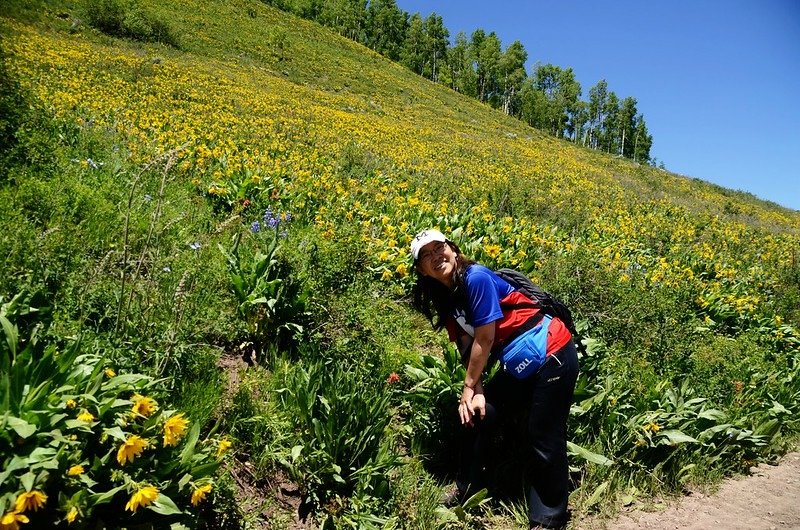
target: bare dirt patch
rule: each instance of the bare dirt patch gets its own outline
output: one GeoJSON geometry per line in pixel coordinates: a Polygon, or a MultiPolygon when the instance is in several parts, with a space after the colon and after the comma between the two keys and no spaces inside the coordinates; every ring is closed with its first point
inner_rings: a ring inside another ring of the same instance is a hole
{"type": "MultiPolygon", "coordinates": [[[[307,510],[302,501],[302,496],[299,487],[279,472],[274,476],[264,479],[257,476],[252,463],[248,461],[248,455],[239,453],[227,469],[236,486],[235,496],[241,513],[246,521],[246,527],[255,530],[313,530],[317,528],[310,520],[306,520],[307,510]]],[[[225,373],[225,383],[224,400],[227,406],[235,397],[242,380],[242,376],[252,363],[249,349],[241,347],[225,352],[219,359],[216,365],[225,373]]]]}
{"type": "Polygon", "coordinates": [[[800,529],[800,451],[785,455],[777,465],[762,464],[751,469],[751,475],[725,481],[714,494],[692,493],[669,505],[666,509],[655,512],[645,512],[641,510],[633,510],[623,514],[615,520],[606,522],[588,521],[575,525],[576,529],[636,530],[640,529],[663,530],[751,529],[758,530],[777,530],[800,529]]]}

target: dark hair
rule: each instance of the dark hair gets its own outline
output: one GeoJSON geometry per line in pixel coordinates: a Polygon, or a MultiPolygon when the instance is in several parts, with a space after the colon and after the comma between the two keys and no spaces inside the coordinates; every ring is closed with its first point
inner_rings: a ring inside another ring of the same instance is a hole
{"type": "Polygon", "coordinates": [[[413,307],[427,317],[431,322],[435,329],[441,329],[456,308],[466,308],[466,287],[464,283],[464,278],[467,268],[476,262],[464,256],[456,244],[448,240],[446,242],[456,254],[457,267],[455,273],[454,289],[451,289],[437,280],[420,274],[415,262],[414,269],[418,279],[412,289],[413,307]]]}

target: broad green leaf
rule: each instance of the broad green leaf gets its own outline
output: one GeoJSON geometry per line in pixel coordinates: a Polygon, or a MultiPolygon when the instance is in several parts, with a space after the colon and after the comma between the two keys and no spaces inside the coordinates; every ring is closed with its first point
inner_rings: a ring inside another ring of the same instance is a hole
{"type": "Polygon", "coordinates": [[[303,449],[303,445],[297,445],[292,448],[291,453],[291,458],[293,463],[298,459],[303,449]]]}
{"type": "Polygon", "coordinates": [[[26,492],[30,492],[33,488],[34,481],[36,476],[31,470],[20,477],[20,481],[23,487],[26,492]]]}
{"type": "Polygon", "coordinates": [[[462,506],[464,510],[469,510],[474,508],[478,506],[487,498],[488,491],[485,487],[477,492],[465,501],[462,506]]]}
{"type": "Polygon", "coordinates": [[[105,430],[105,433],[109,436],[124,442],[127,438],[125,434],[120,427],[116,426],[105,430]]]}
{"type": "Polygon", "coordinates": [[[12,325],[10,321],[5,318],[4,316],[0,316],[0,325],[2,325],[5,337],[11,353],[11,358],[14,359],[17,353],[18,337],[16,326],[12,325]]]}
{"type": "Polygon", "coordinates": [[[674,444],[687,443],[699,443],[698,440],[678,430],[664,430],[659,433],[659,435],[668,439],[670,443],[674,444]]]}
{"type": "Polygon", "coordinates": [[[199,438],[200,428],[200,424],[194,421],[187,436],[185,445],[181,453],[181,464],[184,465],[188,464],[191,460],[195,453],[195,448],[199,438]]]}
{"type": "Polygon", "coordinates": [[[8,476],[13,472],[23,468],[27,466],[27,460],[24,458],[15,455],[11,460],[8,465],[6,469],[0,474],[0,485],[4,483],[8,476]]]}
{"type": "Polygon", "coordinates": [[[220,466],[222,462],[212,462],[200,465],[199,465],[191,469],[191,474],[197,479],[213,474],[220,466]]]}
{"type": "Polygon", "coordinates": [[[180,491],[181,490],[192,480],[192,475],[187,473],[182,477],[178,483],[178,487],[180,491]]]}
{"type": "Polygon", "coordinates": [[[613,461],[610,459],[600,454],[592,452],[580,446],[569,441],[567,441],[567,446],[569,454],[583,458],[583,459],[596,464],[604,466],[609,466],[613,465],[613,461]]]}
{"type": "Polygon", "coordinates": [[[596,488],[592,494],[587,500],[585,505],[587,508],[595,505],[599,503],[603,495],[609,486],[609,482],[605,481],[596,488]]]}
{"type": "Polygon", "coordinates": [[[28,464],[35,464],[56,457],[57,453],[55,448],[49,448],[38,447],[32,451],[28,458],[28,464]]]}
{"type": "Polygon", "coordinates": [[[111,501],[114,496],[118,493],[126,488],[126,486],[122,485],[107,491],[103,493],[94,494],[89,497],[89,506],[94,505],[103,504],[111,501]]]}
{"type": "Polygon", "coordinates": [[[451,510],[443,506],[439,506],[434,510],[438,520],[443,523],[458,523],[458,518],[455,513],[451,510]]]}
{"type": "Polygon", "coordinates": [[[37,428],[33,425],[20,418],[13,416],[7,416],[6,420],[8,425],[16,432],[19,437],[23,438],[27,438],[32,435],[36,432],[37,428]]]}
{"type": "Polygon", "coordinates": [[[87,488],[92,488],[98,484],[98,482],[92,479],[85,473],[82,474],[78,476],[78,478],[82,484],[83,483],[87,488]]]}
{"type": "Polygon", "coordinates": [[[709,409],[705,410],[698,414],[698,417],[701,418],[710,420],[715,421],[720,421],[724,420],[726,416],[725,413],[717,409],[709,409]]]}
{"type": "Polygon", "coordinates": [[[162,515],[177,515],[183,513],[167,495],[159,494],[155,501],[150,505],[147,508],[162,515]]]}

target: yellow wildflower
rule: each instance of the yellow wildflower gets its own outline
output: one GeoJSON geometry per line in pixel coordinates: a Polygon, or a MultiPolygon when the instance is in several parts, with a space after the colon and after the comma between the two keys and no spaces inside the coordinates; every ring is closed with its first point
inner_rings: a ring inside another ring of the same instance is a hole
{"type": "Polygon", "coordinates": [[[82,474],[85,472],[85,468],[81,465],[72,465],[74,466],[70,467],[67,473],[70,476],[74,476],[82,474]]]}
{"type": "Polygon", "coordinates": [[[501,250],[500,246],[495,244],[489,244],[485,245],[484,250],[489,256],[493,258],[497,258],[500,254],[501,250]]]}
{"type": "Polygon", "coordinates": [[[232,446],[232,442],[231,441],[227,439],[222,439],[224,440],[221,440],[217,450],[216,457],[219,458],[232,446]]]}
{"type": "Polygon", "coordinates": [[[76,401],[72,399],[68,399],[65,403],[66,407],[70,409],[74,409],[77,405],[77,403],[76,401]]]}
{"type": "Polygon", "coordinates": [[[402,263],[398,265],[396,269],[396,273],[402,278],[406,277],[408,274],[408,269],[405,263],[402,263]]]}
{"type": "Polygon", "coordinates": [[[4,514],[0,522],[0,530],[19,530],[19,526],[18,523],[28,523],[29,521],[28,517],[22,514],[13,511],[4,514]]]}
{"type": "Polygon", "coordinates": [[[72,507],[67,514],[66,517],[67,522],[71,524],[75,521],[79,514],[79,512],[77,508],[76,507],[72,507]]]}
{"type": "Polygon", "coordinates": [[[392,273],[390,270],[386,269],[385,269],[382,274],[380,279],[385,281],[388,280],[392,278],[392,273]]]}
{"type": "Polygon", "coordinates": [[[195,489],[194,490],[191,497],[191,505],[196,506],[205,499],[206,495],[212,490],[212,483],[207,483],[195,489]]]}
{"type": "Polygon", "coordinates": [[[147,417],[151,416],[155,411],[157,407],[157,404],[155,400],[149,397],[142,396],[138,394],[134,394],[131,399],[134,403],[131,410],[136,414],[147,417]]]}
{"type": "Polygon", "coordinates": [[[159,493],[157,488],[148,485],[136,491],[127,503],[125,509],[134,512],[134,514],[139,507],[144,507],[150,504],[158,497],[159,493]]]}
{"type": "Polygon", "coordinates": [[[15,511],[21,513],[31,509],[35,511],[41,508],[47,500],[47,496],[42,492],[37,490],[23,493],[17,497],[15,504],[15,511]]]}
{"type": "Polygon", "coordinates": [[[115,377],[116,375],[115,371],[112,368],[108,367],[110,368],[105,368],[104,372],[107,377],[112,378],[110,377],[115,377]]]}
{"type": "Polygon", "coordinates": [[[645,432],[650,431],[655,432],[653,433],[658,432],[661,428],[657,423],[651,422],[647,424],[642,427],[645,432]]]}
{"type": "Polygon", "coordinates": [[[87,422],[87,423],[91,422],[95,420],[95,417],[89,412],[85,409],[78,415],[77,419],[80,421],[87,422]]]}
{"type": "Polygon", "coordinates": [[[189,423],[189,421],[185,418],[183,413],[179,413],[169,418],[164,424],[163,447],[175,446],[185,434],[189,423]]]}
{"type": "Polygon", "coordinates": [[[117,460],[121,466],[128,462],[132,462],[137,455],[138,457],[147,445],[147,441],[136,435],[131,435],[120,447],[117,456],[117,460]]]}

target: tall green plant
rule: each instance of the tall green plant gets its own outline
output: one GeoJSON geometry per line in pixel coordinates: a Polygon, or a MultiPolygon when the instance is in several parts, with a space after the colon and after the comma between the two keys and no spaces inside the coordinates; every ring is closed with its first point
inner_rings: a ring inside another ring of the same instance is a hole
{"type": "MultiPolygon", "coordinates": [[[[247,336],[255,343],[257,353],[270,340],[276,341],[296,339],[304,331],[300,321],[306,313],[305,306],[307,296],[293,279],[287,276],[287,271],[278,258],[281,234],[278,230],[278,222],[272,225],[271,229],[263,230],[257,220],[251,227],[252,237],[246,250],[242,250],[242,234],[238,233],[234,236],[231,248],[227,250],[223,245],[218,245],[227,261],[231,290],[237,301],[237,313],[245,323],[247,336]]],[[[268,209],[268,213],[273,223],[276,219],[268,209]]]]}
{"type": "Polygon", "coordinates": [[[391,447],[385,431],[392,417],[389,412],[390,394],[380,387],[376,388],[359,375],[334,364],[330,365],[317,361],[307,368],[299,367],[288,375],[285,387],[279,390],[282,409],[294,418],[297,430],[294,446],[286,449],[280,458],[292,477],[305,486],[308,501],[320,506],[329,501],[353,496],[350,502],[367,502],[371,499],[387,499],[389,495],[387,473],[400,462],[391,447]]]}
{"type": "Polygon", "coordinates": [[[6,303],[0,302],[0,322],[2,326],[0,391],[4,397],[0,406],[0,451],[3,471],[0,475],[0,513],[5,521],[30,522],[36,527],[49,527],[62,520],[92,527],[109,525],[115,527],[143,524],[192,523],[198,514],[189,506],[198,506],[213,489],[213,476],[230,442],[214,438],[200,439],[200,425],[192,422],[181,413],[162,407],[146,393],[157,391],[160,382],[141,374],[117,375],[98,354],[84,352],[79,340],[62,347],[37,339],[39,326],[27,325],[32,331],[21,337],[18,322],[24,315],[36,314],[35,308],[25,307],[19,295],[6,303]]]}

